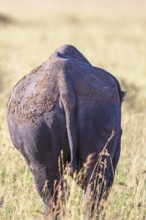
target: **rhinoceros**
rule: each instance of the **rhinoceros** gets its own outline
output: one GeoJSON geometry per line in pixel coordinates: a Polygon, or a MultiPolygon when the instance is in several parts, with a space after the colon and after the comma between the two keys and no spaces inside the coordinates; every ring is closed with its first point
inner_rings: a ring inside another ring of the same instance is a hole
{"type": "Polygon", "coordinates": [[[33,175],[38,192],[43,200],[45,207],[49,208],[50,201],[54,195],[55,187],[62,177],[59,168],[58,162],[61,152],[63,152],[63,165],[69,164],[71,175],[77,174],[85,167],[84,171],[86,177],[84,182],[85,196],[89,185],[93,176],[93,171],[95,171],[95,166],[103,150],[106,145],[108,156],[106,158],[106,168],[103,173],[106,183],[105,190],[107,193],[113,182],[115,170],[119,159],[120,153],[121,137],[122,133],[121,124],[121,107],[124,94],[117,79],[111,74],[103,69],[91,65],[85,57],[72,45],[63,45],[58,49],[43,63],[21,79],[14,87],[10,95],[7,108],[7,121],[11,139],[13,144],[24,157],[33,175]],[[111,136],[113,130],[114,134],[110,141],[108,141],[111,136]],[[42,192],[45,185],[45,193],[42,192]]]}

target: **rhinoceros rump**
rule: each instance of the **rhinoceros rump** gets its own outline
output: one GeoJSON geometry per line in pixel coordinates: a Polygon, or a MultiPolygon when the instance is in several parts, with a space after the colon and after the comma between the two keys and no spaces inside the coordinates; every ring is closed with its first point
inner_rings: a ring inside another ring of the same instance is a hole
{"type": "Polygon", "coordinates": [[[116,78],[109,73],[102,69],[92,66],[82,54],[74,47],[70,45],[64,45],[57,50],[42,64],[33,70],[19,81],[13,89],[8,102],[7,115],[8,126],[11,138],[14,145],[23,155],[34,177],[37,189],[47,208],[49,208],[50,201],[54,194],[54,182],[60,183],[61,176],[58,165],[58,161],[61,151],[63,152],[63,165],[70,164],[70,172],[72,176],[75,171],[77,173],[85,167],[86,178],[84,182],[85,193],[86,192],[94,170],[97,160],[112,132],[114,129],[115,135],[108,144],[107,149],[109,156],[106,161],[106,169],[103,174],[106,181],[105,191],[107,192],[113,182],[114,177],[113,173],[118,163],[120,153],[121,133],[121,106],[123,94],[116,78]],[[90,156],[92,158],[86,167],[87,161],[90,156]],[[45,193],[42,193],[45,185],[45,193]]]}

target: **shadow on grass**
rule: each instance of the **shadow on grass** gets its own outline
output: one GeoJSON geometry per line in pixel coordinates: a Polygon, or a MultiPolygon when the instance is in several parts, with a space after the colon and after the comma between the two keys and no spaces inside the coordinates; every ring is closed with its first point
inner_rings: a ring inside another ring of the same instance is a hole
{"type": "Polygon", "coordinates": [[[14,19],[7,15],[0,13],[0,24],[6,25],[16,23],[16,21],[14,19]]]}
{"type": "Polygon", "coordinates": [[[37,26],[38,28],[38,23],[37,25],[32,21],[27,21],[29,22],[25,21],[22,21],[21,18],[17,20],[18,19],[7,14],[4,14],[0,12],[0,26],[3,26],[1,27],[5,26],[16,25],[21,28],[27,27],[30,26],[34,26],[32,27],[37,26]]]}

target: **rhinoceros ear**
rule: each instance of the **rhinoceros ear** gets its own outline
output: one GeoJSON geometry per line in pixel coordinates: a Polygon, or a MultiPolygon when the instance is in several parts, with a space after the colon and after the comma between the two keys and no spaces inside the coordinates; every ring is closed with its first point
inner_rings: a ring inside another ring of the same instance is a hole
{"type": "Polygon", "coordinates": [[[121,100],[122,102],[125,101],[127,92],[123,91],[121,91],[121,100]]]}

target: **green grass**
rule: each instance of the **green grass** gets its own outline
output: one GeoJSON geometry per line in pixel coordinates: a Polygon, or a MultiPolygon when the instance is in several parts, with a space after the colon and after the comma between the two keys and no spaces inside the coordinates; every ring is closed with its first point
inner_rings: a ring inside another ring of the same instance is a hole
{"type": "MultiPolygon", "coordinates": [[[[115,178],[115,181],[104,210],[100,215],[99,219],[110,220],[142,220],[146,219],[146,181],[145,177],[146,173],[146,97],[146,64],[145,60],[146,48],[146,12],[145,14],[146,3],[144,0],[102,1],[77,0],[73,1],[62,0],[58,1],[35,0],[17,1],[1,0],[0,5],[0,220],[25,220],[40,219],[43,206],[34,186],[33,179],[22,157],[12,145],[8,132],[6,121],[6,105],[10,91],[19,79],[50,56],[51,53],[62,44],[67,43],[75,45],[87,58],[92,64],[104,68],[114,74],[119,80],[123,87],[127,92],[127,100],[123,103],[122,118],[123,135],[122,142],[122,151],[115,178]]],[[[81,194],[80,190],[71,179],[70,184],[72,191],[72,195],[65,209],[67,214],[62,214],[64,219],[70,219],[75,220],[82,219],[81,210],[81,194]]]]}

